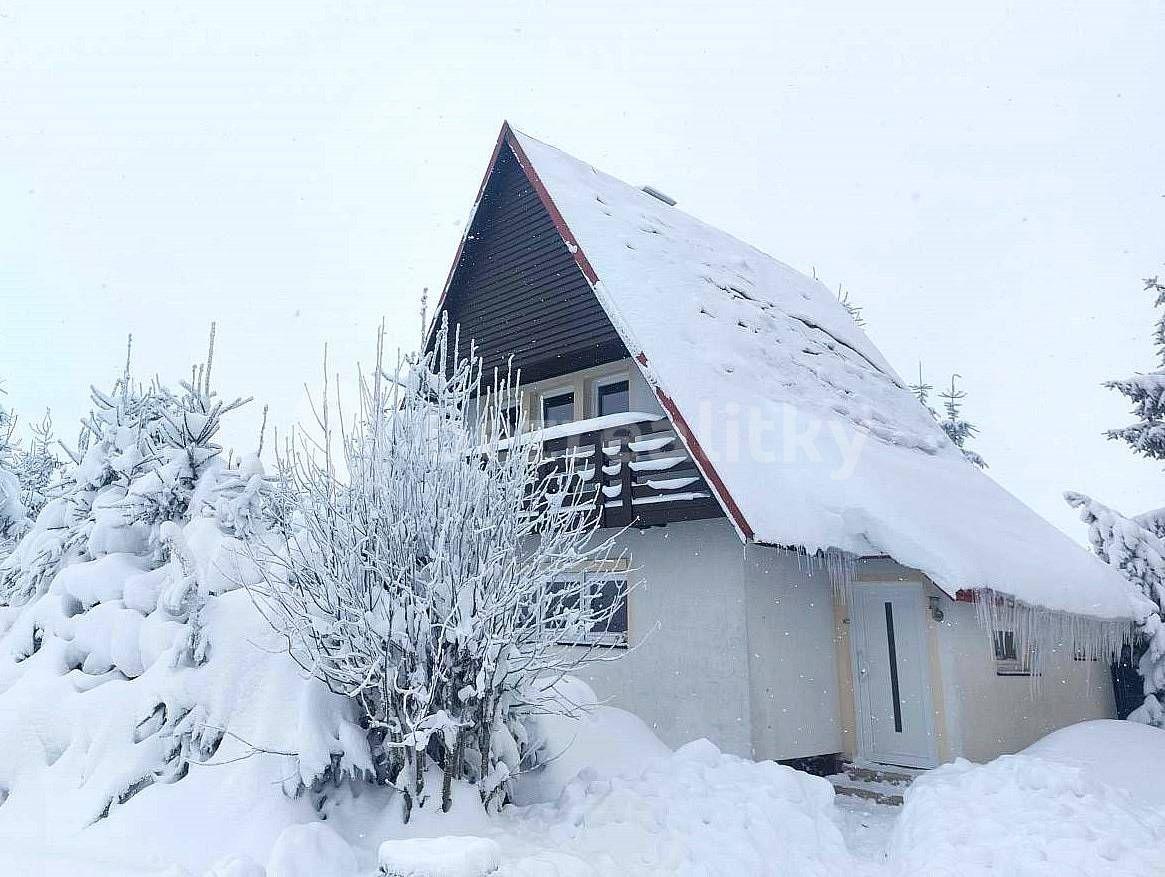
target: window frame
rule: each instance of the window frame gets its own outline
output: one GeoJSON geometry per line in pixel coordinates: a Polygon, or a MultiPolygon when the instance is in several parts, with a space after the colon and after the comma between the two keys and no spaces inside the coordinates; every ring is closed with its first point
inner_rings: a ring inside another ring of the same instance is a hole
{"type": "Polygon", "coordinates": [[[598,568],[556,576],[547,585],[551,585],[556,582],[570,582],[588,586],[579,588],[580,600],[589,601],[595,597],[594,584],[616,581],[621,588],[627,622],[625,631],[592,631],[574,636],[555,636],[555,644],[563,646],[596,646],[612,648],[628,648],[631,628],[630,587],[626,569],[618,570],[598,568]]]}
{"type": "Polygon", "coordinates": [[[573,383],[541,391],[538,395],[538,408],[539,424],[542,429],[553,428],[547,425],[545,415],[545,404],[547,400],[560,396],[571,395],[572,414],[571,420],[566,423],[570,423],[579,420],[579,402],[577,388],[573,383]]]}
{"type": "Polygon", "coordinates": [[[1015,631],[1011,629],[998,629],[993,631],[992,638],[992,654],[995,664],[995,671],[997,676],[1033,676],[1032,665],[1032,656],[1030,652],[1020,655],[1015,631]],[[1010,634],[1013,656],[1007,656],[1006,641],[1010,634]],[[1001,642],[1004,646],[1002,657],[1000,646],[1001,642]]]}
{"type": "Polygon", "coordinates": [[[627,383],[627,412],[632,411],[631,398],[632,380],[629,372],[620,372],[595,378],[592,383],[591,394],[591,401],[593,416],[597,417],[602,416],[600,412],[600,395],[602,388],[619,383],[627,383]]]}

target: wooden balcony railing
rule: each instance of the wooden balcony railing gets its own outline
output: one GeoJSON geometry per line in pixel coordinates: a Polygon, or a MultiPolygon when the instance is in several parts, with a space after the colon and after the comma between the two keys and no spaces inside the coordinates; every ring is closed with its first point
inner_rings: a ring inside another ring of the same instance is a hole
{"type": "Polygon", "coordinates": [[[672,522],[717,517],[724,513],[668,419],[657,414],[632,412],[574,422],[530,433],[529,440],[542,441],[547,464],[565,472],[567,457],[573,457],[579,501],[593,505],[601,515],[601,526],[658,526],[672,522]]]}

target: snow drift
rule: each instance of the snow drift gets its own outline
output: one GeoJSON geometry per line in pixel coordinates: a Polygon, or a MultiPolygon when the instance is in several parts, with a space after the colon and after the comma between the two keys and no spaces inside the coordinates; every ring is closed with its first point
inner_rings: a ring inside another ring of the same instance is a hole
{"type": "Polygon", "coordinates": [[[983,766],[960,759],[920,777],[910,788],[891,841],[890,859],[896,871],[903,874],[962,875],[1001,873],[1012,875],[1157,875],[1165,865],[1165,799],[1154,777],[1154,767],[1165,761],[1165,731],[1135,723],[1104,720],[1084,723],[1057,731],[1018,754],[1001,757],[983,766]]]}

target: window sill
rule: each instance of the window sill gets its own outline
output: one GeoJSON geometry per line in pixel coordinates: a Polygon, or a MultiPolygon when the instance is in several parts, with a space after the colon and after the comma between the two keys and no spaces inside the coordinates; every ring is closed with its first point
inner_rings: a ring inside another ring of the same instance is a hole
{"type": "Polygon", "coordinates": [[[571,647],[583,647],[628,648],[628,636],[624,633],[605,633],[603,634],[590,634],[585,636],[560,639],[555,640],[556,645],[571,647]]]}

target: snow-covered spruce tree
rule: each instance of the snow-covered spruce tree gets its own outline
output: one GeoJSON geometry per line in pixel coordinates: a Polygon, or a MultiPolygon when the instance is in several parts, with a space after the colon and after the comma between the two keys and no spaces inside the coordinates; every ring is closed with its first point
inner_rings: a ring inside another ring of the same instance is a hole
{"type": "Polygon", "coordinates": [[[155,382],[147,386],[133,384],[128,368],[108,394],[92,387],[92,409],[84,420],[74,463],[47,514],[46,527],[38,528],[37,539],[25,540],[0,570],[0,604],[21,604],[38,595],[64,564],[114,552],[147,553],[156,565],[169,557],[162,531],[163,524],[182,519],[190,509],[198,483],[208,467],[217,466],[221,448],[212,441],[222,417],[248,400],[222,401],[209,389],[214,335],[210,357],[177,392],[155,382]]]}
{"type": "Polygon", "coordinates": [[[925,382],[921,362],[919,368],[919,378],[917,384],[911,384],[910,388],[918,400],[935,419],[939,421],[939,416],[937,412],[930,402],[930,393],[934,390],[933,386],[925,382]]]}
{"type": "Polygon", "coordinates": [[[940,394],[946,416],[938,422],[954,444],[960,449],[967,460],[981,468],[986,468],[987,464],[981,455],[966,446],[967,441],[978,432],[978,428],[962,417],[962,402],[967,395],[965,391],[957,389],[956,380],[960,375],[952,375],[950,389],[940,394]]]}
{"type": "Polygon", "coordinates": [[[856,304],[850,297],[849,291],[839,285],[837,297],[839,302],[845,309],[855,324],[861,328],[865,328],[866,324],[862,312],[862,307],[856,304]]]}
{"type": "Polygon", "coordinates": [[[986,468],[987,464],[981,455],[966,446],[966,442],[978,432],[978,428],[964,419],[961,414],[962,400],[967,396],[966,392],[956,388],[956,380],[960,375],[952,375],[950,390],[938,394],[943,401],[945,417],[940,415],[930,402],[930,394],[935,387],[925,382],[920,364],[918,382],[909,386],[917,399],[940,425],[951,440],[960,450],[968,461],[982,468],[986,468]]]}
{"type": "Polygon", "coordinates": [[[594,505],[578,503],[574,459],[548,461],[539,444],[512,433],[499,404],[478,404],[484,388],[490,399],[517,398],[518,385],[507,376],[483,388],[478,357],[459,358],[444,321],[429,351],[408,357],[391,375],[383,370],[382,330],[375,372],[360,385],[357,419],[349,433],[336,437],[325,392],[318,416],[322,439],[292,447],[286,467],[293,479],[299,530],[257,560],[265,581],[252,589],[258,605],[285,639],[292,658],[331,690],[357,703],[376,769],[375,782],[398,789],[406,821],[415,807],[450,807],[455,787],[472,784],[488,808],[503,803],[510,778],[537,758],[526,727],[534,713],[566,709],[552,691],[557,680],[589,662],[614,658],[610,650],[558,646],[607,627],[625,594],[592,600],[577,571],[612,561],[613,542],[597,538],[594,505]]]}
{"type": "MultiPolygon", "coordinates": [[[[1130,719],[1165,727],[1165,635],[1162,624],[1165,613],[1165,564],[1161,561],[1165,554],[1165,508],[1128,518],[1083,494],[1069,492],[1064,495],[1071,506],[1080,509],[1082,519],[1089,527],[1089,539],[1099,557],[1116,567],[1156,608],[1140,625],[1141,636],[1134,651],[1134,659],[1144,687],[1145,703],[1130,715],[1130,719]]],[[[1164,314],[1157,322],[1153,334],[1159,362],[1159,369],[1125,379],[1106,382],[1104,386],[1117,390],[1132,401],[1137,423],[1106,432],[1108,438],[1126,442],[1135,452],[1156,460],[1165,459],[1165,402],[1161,399],[1165,386],[1165,318],[1164,314]]],[[[1145,280],[1145,289],[1153,295],[1155,307],[1165,306],[1165,286],[1155,277],[1145,280]]]]}
{"type": "MultiPolygon", "coordinates": [[[[192,766],[221,755],[224,783],[258,807],[287,807],[311,811],[307,801],[285,802],[279,792],[281,782],[293,793],[309,786],[333,766],[372,773],[372,764],[352,706],[306,678],[283,651],[243,585],[258,580],[242,543],[265,537],[268,484],[256,455],[228,461],[215,440],[221,419],[243,402],[221,400],[211,388],[209,362],[177,389],[138,385],[125,374],[109,393],[94,391],[75,468],[1,569],[5,595],[0,604],[0,831],[33,823],[50,836],[72,837],[153,786],[181,781],[192,766]],[[44,820],[45,801],[52,801],[53,819],[44,820]]],[[[196,790],[192,800],[176,790],[151,796],[152,806],[167,807],[175,825],[205,803],[196,790]]]]}
{"type": "Polygon", "coordinates": [[[35,520],[54,492],[54,485],[64,467],[64,461],[56,454],[51,414],[47,410],[40,423],[32,423],[29,427],[30,438],[27,450],[19,452],[15,469],[21,488],[23,504],[30,518],[35,520]]]}
{"type": "Polygon", "coordinates": [[[1140,625],[1142,636],[1136,668],[1144,682],[1145,702],[1129,716],[1130,720],[1165,727],[1165,626],[1162,622],[1165,604],[1165,541],[1140,521],[1127,518],[1085,495],[1069,492],[1064,495],[1071,506],[1080,510],[1081,518],[1089,529],[1089,540],[1096,554],[1103,560],[1118,569],[1156,608],[1140,625]]]}
{"type": "MultiPolygon", "coordinates": [[[[17,539],[27,527],[27,510],[22,500],[21,486],[17,470],[20,450],[15,440],[16,419],[1,402],[0,405],[0,562],[10,553],[17,539]]],[[[0,395],[5,391],[0,385],[0,395]]]]}
{"type": "MultiPolygon", "coordinates": [[[[1155,370],[1120,380],[1106,382],[1104,386],[1117,390],[1131,400],[1137,421],[1129,426],[1111,430],[1106,433],[1109,438],[1124,441],[1137,453],[1159,460],[1165,459],[1165,314],[1158,319],[1153,335],[1159,364],[1155,370]]],[[[1156,276],[1145,281],[1145,289],[1153,294],[1155,307],[1165,306],[1165,287],[1156,276]]]]}

